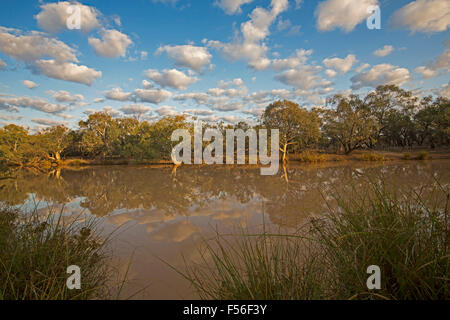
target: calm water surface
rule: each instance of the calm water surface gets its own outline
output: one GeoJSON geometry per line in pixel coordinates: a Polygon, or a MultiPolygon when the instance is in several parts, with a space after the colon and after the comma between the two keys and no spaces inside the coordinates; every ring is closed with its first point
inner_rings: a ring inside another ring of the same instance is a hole
{"type": "Polygon", "coordinates": [[[64,210],[65,215],[74,217],[86,214],[100,217],[105,234],[121,226],[113,240],[112,245],[119,266],[124,270],[131,258],[132,265],[128,276],[129,280],[123,293],[123,299],[144,288],[135,298],[154,299],[187,299],[196,297],[185,281],[156,257],[160,258],[177,267],[183,267],[183,256],[189,264],[199,262],[199,246],[202,240],[216,232],[227,233],[235,231],[239,228],[258,229],[263,225],[284,230],[292,230],[306,223],[311,217],[320,215],[327,211],[327,202],[332,205],[332,194],[337,192],[346,197],[354,197],[356,192],[365,192],[368,179],[378,181],[382,176],[394,190],[400,191],[412,188],[428,190],[437,180],[446,187],[450,181],[450,161],[415,162],[411,161],[371,164],[360,162],[328,165],[291,165],[286,171],[287,175],[261,176],[258,168],[220,167],[179,167],[175,173],[172,168],[134,167],[117,166],[55,171],[50,174],[39,174],[28,171],[19,172],[16,180],[0,181],[0,200],[3,204],[28,208],[38,207],[42,213],[64,210]],[[355,185],[355,191],[348,189],[349,184],[355,185]]]}

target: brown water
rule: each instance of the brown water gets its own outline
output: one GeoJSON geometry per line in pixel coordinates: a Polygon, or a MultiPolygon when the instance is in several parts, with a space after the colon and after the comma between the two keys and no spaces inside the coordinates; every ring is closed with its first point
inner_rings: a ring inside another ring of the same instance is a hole
{"type": "Polygon", "coordinates": [[[327,204],[333,203],[331,195],[336,192],[345,197],[355,197],[354,192],[364,192],[367,188],[367,180],[379,181],[382,176],[394,190],[427,189],[438,181],[446,187],[450,182],[450,161],[409,162],[372,163],[351,163],[319,165],[291,165],[286,171],[287,175],[261,176],[258,168],[230,167],[179,167],[175,174],[171,168],[138,167],[118,166],[56,171],[50,174],[39,174],[24,170],[18,173],[17,179],[0,181],[0,201],[4,204],[30,209],[36,206],[43,212],[64,210],[65,215],[77,217],[81,214],[90,214],[101,218],[105,234],[121,226],[112,243],[115,256],[124,270],[131,258],[132,264],[122,299],[144,288],[135,298],[156,299],[180,299],[197,298],[186,281],[156,257],[160,258],[174,266],[183,268],[183,256],[189,264],[199,262],[199,244],[215,232],[233,232],[239,227],[258,229],[263,224],[272,228],[291,229],[296,228],[307,222],[310,217],[327,212],[327,204]],[[354,191],[349,190],[350,185],[356,186],[354,191]]]}

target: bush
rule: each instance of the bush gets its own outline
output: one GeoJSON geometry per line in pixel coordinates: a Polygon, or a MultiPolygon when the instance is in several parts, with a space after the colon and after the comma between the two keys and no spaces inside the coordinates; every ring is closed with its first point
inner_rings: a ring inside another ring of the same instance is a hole
{"type": "Polygon", "coordinates": [[[429,157],[429,153],[425,151],[420,152],[417,156],[416,159],[417,160],[427,160],[431,157],[429,157]]]}
{"type": "Polygon", "coordinates": [[[409,153],[404,153],[403,158],[405,160],[410,160],[411,158],[411,154],[409,153]]]}

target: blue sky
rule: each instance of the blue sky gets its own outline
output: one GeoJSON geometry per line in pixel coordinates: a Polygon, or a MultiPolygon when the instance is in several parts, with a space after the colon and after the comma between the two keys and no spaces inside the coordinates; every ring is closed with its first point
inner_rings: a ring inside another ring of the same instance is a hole
{"type": "Polygon", "coordinates": [[[151,121],[166,115],[185,113],[209,121],[254,120],[270,102],[283,98],[293,100],[307,107],[324,106],[326,97],[335,93],[351,91],[365,93],[380,84],[397,84],[420,95],[437,94],[450,96],[449,80],[450,58],[450,2],[445,0],[323,0],[220,0],[204,1],[182,0],[149,0],[117,1],[105,0],[70,2],[18,0],[3,0],[0,16],[0,125],[14,123],[36,129],[55,124],[65,124],[71,127],[94,111],[106,110],[115,116],[134,116],[151,121]],[[369,6],[380,6],[381,29],[369,30],[366,23],[369,6]],[[68,30],[69,6],[80,8],[80,30],[68,30]]]}

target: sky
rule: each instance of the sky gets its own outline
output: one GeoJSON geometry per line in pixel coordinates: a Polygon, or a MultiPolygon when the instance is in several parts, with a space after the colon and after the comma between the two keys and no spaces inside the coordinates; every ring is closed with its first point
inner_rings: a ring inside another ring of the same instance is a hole
{"type": "Polygon", "coordinates": [[[184,114],[207,121],[233,123],[241,120],[254,122],[271,102],[286,98],[308,108],[326,106],[326,98],[334,94],[365,93],[383,84],[396,84],[421,96],[433,94],[450,97],[450,1],[446,0],[228,0],[140,0],[126,1],[114,0],[78,1],[3,0],[0,15],[0,127],[12,123],[25,126],[35,131],[49,126],[62,124],[74,128],[91,113],[105,110],[115,117],[132,116],[143,120],[154,121],[165,116],[184,114]]]}

